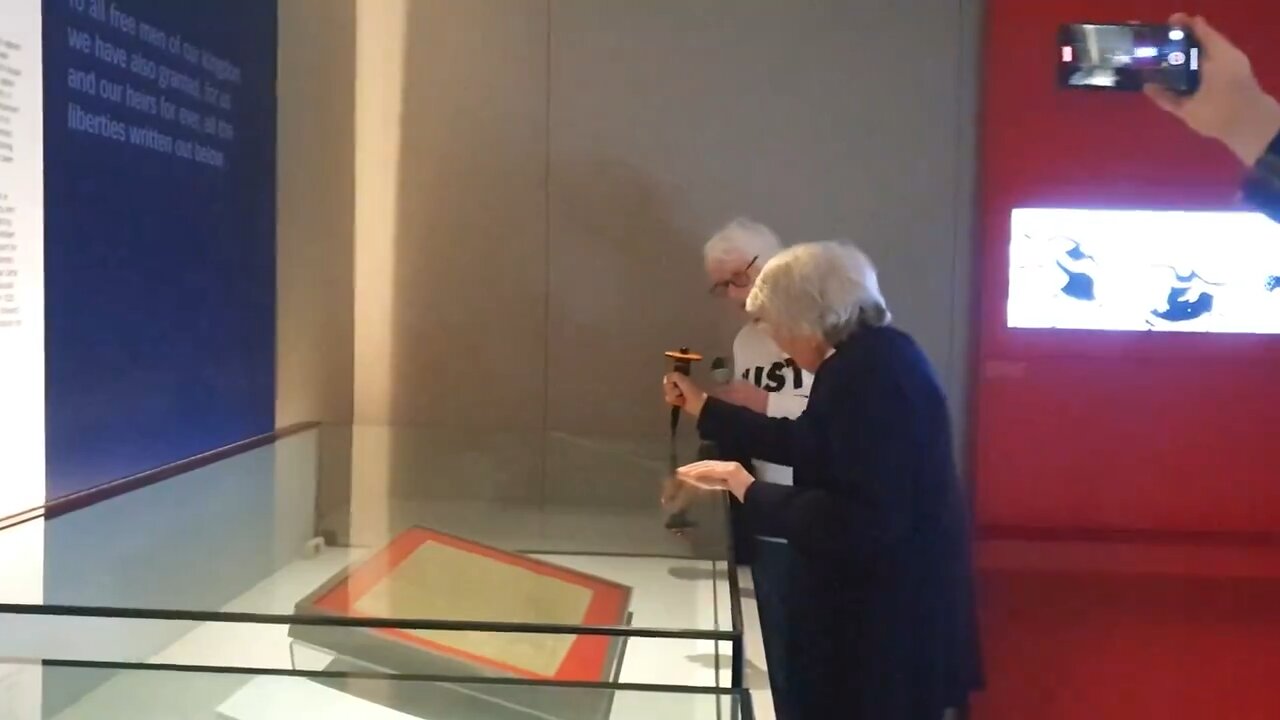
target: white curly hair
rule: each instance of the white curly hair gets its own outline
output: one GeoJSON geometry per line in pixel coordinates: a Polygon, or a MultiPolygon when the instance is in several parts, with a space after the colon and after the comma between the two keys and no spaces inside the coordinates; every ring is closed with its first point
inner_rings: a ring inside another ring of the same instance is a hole
{"type": "Polygon", "coordinates": [[[868,256],[853,244],[841,240],[795,245],[774,256],[763,268],[747,301],[747,312],[775,330],[794,336],[808,335],[819,336],[831,346],[838,345],[863,326],[883,326],[889,324],[891,316],[879,286],[876,270],[868,256]]]}
{"type": "Polygon", "coordinates": [[[703,251],[705,262],[748,262],[753,258],[758,258],[757,262],[762,265],[782,251],[783,246],[777,235],[767,226],[746,218],[737,218],[716,233],[705,245],[703,251]]]}

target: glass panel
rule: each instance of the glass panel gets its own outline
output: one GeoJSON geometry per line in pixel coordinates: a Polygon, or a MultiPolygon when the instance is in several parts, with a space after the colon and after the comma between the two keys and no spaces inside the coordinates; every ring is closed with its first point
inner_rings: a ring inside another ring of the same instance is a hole
{"type": "Polygon", "coordinates": [[[53,658],[71,661],[318,671],[356,665],[385,674],[437,675],[454,677],[505,676],[550,682],[610,682],[726,689],[732,685],[733,643],[686,637],[642,637],[619,635],[496,633],[431,631],[422,633],[384,629],[304,625],[181,621],[131,618],[12,615],[0,615],[0,657],[34,660],[53,658]]]}
{"type": "Polygon", "coordinates": [[[750,718],[749,708],[734,694],[722,691],[645,690],[627,686],[570,686],[500,680],[449,681],[370,674],[355,668],[343,673],[269,673],[206,671],[194,668],[99,667],[65,663],[28,665],[0,664],[0,677],[17,673],[37,674],[44,691],[21,706],[6,706],[14,720],[97,720],[127,716],[131,720],[159,720],[219,718],[226,720],[315,720],[360,718],[370,720],[618,720],[734,720],[750,718]]]}
{"type": "MultiPolygon", "coordinates": [[[[491,465],[498,447],[463,457],[449,449],[466,444],[421,428],[325,428],[298,435],[82,509],[0,531],[0,542],[29,544],[42,534],[44,573],[24,573],[32,587],[0,589],[5,611],[170,618],[139,630],[124,627],[139,620],[106,622],[93,633],[112,638],[110,660],[155,661],[186,637],[216,637],[232,655],[251,656],[243,642],[229,641],[239,623],[281,621],[268,633],[276,657],[287,656],[296,640],[339,656],[365,657],[368,645],[398,660],[374,663],[396,672],[445,672],[424,664],[424,652],[482,674],[495,668],[538,679],[611,680],[613,652],[644,655],[643,648],[664,648],[656,655],[694,660],[665,664],[683,676],[634,681],[689,683],[715,685],[726,662],[714,647],[736,633],[725,496],[712,493],[685,498],[683,533],[673,533],[660,500],[673,458],[666,443],[615,444],[561,436],[546,440],[558,469],[537,486],[509,481],[491,465]],[[291,621],[296,618],[342,618],[361,624],[395,621],[402,629],[322,628],[291,621]],[[613,627],[638,636],[622,642],[579,634],[582,627],[613,627]],[[528,633],[529,626],[541,626],[550,633],[528,633]]],[[[63,657],[67,654],[13,650],[20,638],[61,636],[34,630],[53,620],[1,616],[0,656],[63,657]]],[[[261,663],[228,659],[219,664],[253,666],[261,663]]]]}

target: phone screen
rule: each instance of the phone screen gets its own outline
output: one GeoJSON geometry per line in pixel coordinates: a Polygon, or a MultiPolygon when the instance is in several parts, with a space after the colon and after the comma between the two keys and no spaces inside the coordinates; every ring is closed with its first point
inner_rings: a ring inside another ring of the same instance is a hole
{"type": "Polygon", "coordinates": [[[1157,84],[1181,94],[1192,94],[1199,86],[1200,48],[1188,29],[1164,25],[1133,25],[1069,24],[1060,29],[1060,53],[1059,76],[1060,84],[1066,87],[1137,91],[1147,84],[1157,84]]]}

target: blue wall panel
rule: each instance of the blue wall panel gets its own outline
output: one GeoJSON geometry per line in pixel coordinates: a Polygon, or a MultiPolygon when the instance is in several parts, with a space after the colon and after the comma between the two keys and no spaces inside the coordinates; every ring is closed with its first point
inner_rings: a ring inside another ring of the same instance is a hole
{"type": "Polygon", "coordinates": [[[46,212],[47,398],[48,495],[52,498],[184,458],[272,429],[274,423],[275,263],[276,4],[270,0],[175,1],[171,0],[44,0],[46,212]],[[179,114],[167,118],[161,104],[222,120],[233,139],[182,126],[179,114]],[[222,168],[186,158],[147,129],[176,141],[191,140],[223,154],[222,168]],[[201,58],[192,64],[181,50],[188,46],[209,51],[239,68],[240,78],[217,78],[201,58]],[[190,97],[165,69],[209,85],[222,95],[190,97]],[[157,47],[159,36],[130,25],[129,19],[161,31],[177,53],[157,47]],[[118,101],[109,96],[123,85],[125,95],[118,101]]]}

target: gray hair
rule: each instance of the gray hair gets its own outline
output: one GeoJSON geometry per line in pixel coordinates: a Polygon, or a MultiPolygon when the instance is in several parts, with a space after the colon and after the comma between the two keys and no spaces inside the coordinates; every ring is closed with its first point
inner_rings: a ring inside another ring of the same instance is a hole
{"type": "Polygon", "coordinates": [[[746,218],[739,218],[734,220],[718,232],[705,244],[703,252],[705,261],[729,261],[758,258],[758,264],[762,265],[782,251],[783,246],[777,235],[769,228],[764,225],[746,218]]]}
{"type": "Polygon", "coordinates": [[[798,245],[781,252],[764,267],[746,304],[749,313],[771,326],[785,333],[819,336],[833,346],[845,340],[861,326],[883,326],[889,324],[891,316],[879,287],[876,271],[868,256],[853,244],[830,241],[798,245]]]}

